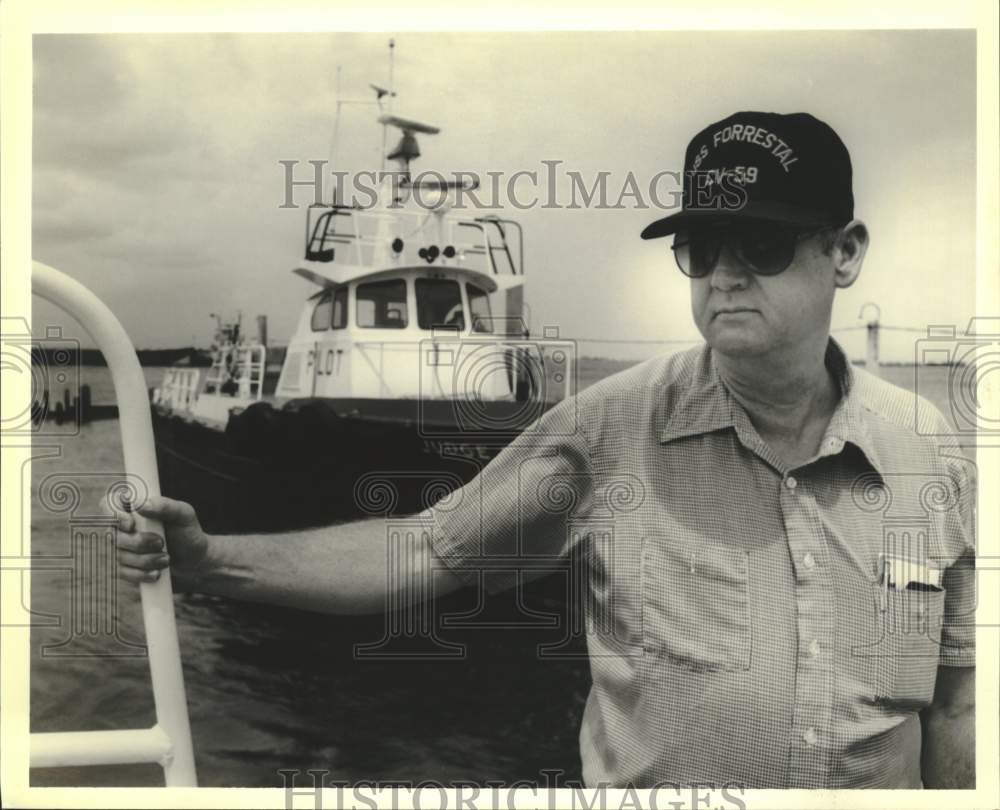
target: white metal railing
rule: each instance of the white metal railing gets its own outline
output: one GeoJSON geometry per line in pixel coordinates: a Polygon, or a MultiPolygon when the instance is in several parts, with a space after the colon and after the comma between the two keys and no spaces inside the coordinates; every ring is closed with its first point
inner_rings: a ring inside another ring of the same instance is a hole
{"type": "Polygon", "coordinates": [[[439,250],[450,244],[456,251],[452,258],[441,256],[434,266],[439,267],[454,266],[478,270],[486,274],[517,275],[523,273],[520,240],[516,246],[518,257],[514,258],[510,242],[504,234],[504,226],[517,227],[515,223],[495,218],[463,219],[442,215],[436,216],[428,212],[338,209],[332,212],[325,208],[313,223],[309,223],[308,249],[334,248],[338,263],[357,266],[388,266],[391,258],[389,245],[390,237],[401,236],[404,245],[402,257],[407,263],[424,262],[417,254],[418,247],[428,240],[438,245],[439,250]],[[327,213],[326,227],[316,227],[327,213]]]}
{"type": "Polygon", "coordinates": [[[262,396],[266,366],[266,347],[260,344],[237,344],[223,347],[218,353],[206,377],[205,393],[219,393],[223,384],[232,381],[236,386],[236,395],[243,399],[260,400],[262,396]]]}
{"type": "Polygon", "coordinates": [[[168,368],[165,372],[163,381],[160,387],[154,389],[153,403],[166,406],[172,409],[189,410],[197,397],[202,372],[194,368],[168,368]]]}
{"type": "MultiPolygon", "coordinates": [[[[56,733],[35,733],[30,735],[30,764],[34,767],[54,767],[124,763],[158,763],[163,767],[166,786],[196,786],[197,782],[169,573],[167,569],[157,582],[139,585],[157,723],[150,729],[56,733]]],[[[140,477],[153,497],[160,493],[150,411],[143,374],[134,349],[123,327],[107,306],[81,284],[42,263],[33,262],[32,292],[72,315],[92,337],[103,354],[111,372],[117,397],[126,475],[140,477]]],[[[162,533],[162,523],[135,515],[139,530],[162,533]]]]}

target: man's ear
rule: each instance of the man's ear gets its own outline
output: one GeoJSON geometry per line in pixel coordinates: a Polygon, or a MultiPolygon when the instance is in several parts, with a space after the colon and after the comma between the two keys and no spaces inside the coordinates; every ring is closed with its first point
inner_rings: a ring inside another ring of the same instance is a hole
{"type": "Polygon", "coordinates": [[[839,288],[847,288],[853,284],[860,273],[869,243],[869,236],[867,226],[860,220],[855,219],[842,228],[833,245],[831,254],[835,271],[835,286],[839,288]]]}

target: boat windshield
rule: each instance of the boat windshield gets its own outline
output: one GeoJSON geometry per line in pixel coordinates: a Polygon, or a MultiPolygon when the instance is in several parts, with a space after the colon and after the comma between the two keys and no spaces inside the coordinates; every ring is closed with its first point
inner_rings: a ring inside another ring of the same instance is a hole
{"type": "Polygon", "coordinates": [[[408,322],[406,295],[406,282],[400,279],[372,282],[358,285],[356,293],[357,301],[356,313],[358,326],[365,328],[405,328],[408,322]]]}
{"type": "Polygon", "coordinates": [[[347,287],[341,287],[334,290],[327,290],[320,297],[314,309],[311,320],[311,327],[313,331],[322,331],[330,328],[337,329],[342,329],[346,327],[347,296],[347,287]]]}
{"type": "Polygon", "coordinates": [[[451,327],[463,332],[466,326],[460,287],[457,281],[445,279],[416,279],[415,286],[419,328],[428,330],[437,327],[451,327]]]}
{"type": "Polygon", "coordinates": [[[488,294],[476,285],[467,282],[466,286],[473,331],[483,333],[493,333],[493,327],[488,294]]]}

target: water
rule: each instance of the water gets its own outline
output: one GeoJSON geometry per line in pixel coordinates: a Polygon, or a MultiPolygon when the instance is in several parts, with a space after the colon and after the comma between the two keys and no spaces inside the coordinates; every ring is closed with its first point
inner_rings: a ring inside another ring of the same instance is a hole
{"type": "MultiPolygon", "coordinates": [[[[329,769],[329,779],[469,781],[539,779],[542,768],[562,768],[569,778],[579,778],[578,729],[590,678],[586,662],[538,661],[531,633],[478,632],[484,637],[464,661],[355,661],[354,643],[378,641],[384,628],[381,617],[357,620],[240,603],[196,595],[179,595],[175,602],[199,779],[202,786],[282,786],[278,769],[329,769]]],[[[138,590],[115,580],[110,612],[94,597],[93,579],[81,574],[79,592],[87,603],[75,615],[72,610],[70,559],[73,530],[104,537],[110,512],[104,495],[123,469],[117,420],[84,425],[77,434],[34,443],[32,474],[32,553],[63,569],[33,572],[32,607],[37,615],[62,616],[62,626],[33,627],[31,650],[31,730],[37,732],[150,727],[155,721],[146,660],[140,647],[143,637],[138,590]],[[42,458],[44,445],[59,449],[56,457],[42,458]],[[70,490],[80,494],[75,506],[64,497],[70,490]],[[104,621],[117,632],[101,632],[104,621]],[[74,629],[74,614],[85,626],[74,629]]],[[[32,785],[162,785],[161,768],[151,765],[32,770],[32,785]]],[[[86,367],[83,381],[91,385],[95,404],[113,401],[108,370],[86,367]]],[[[159,370],[146,369],[150,386],[159,381],[159,370]]]]}
{"type": "MultiPolygon", "coordinates": [[[[538,639],[530,632],[479,631],[482,637],[464,660],[415,662],[355,660],[352,645],[381,638],[382,619],[351,620],[183,594],[175,602],[200,783],[204,786],[282,786],[278,769],[328,769],[332,780],[438,780],[442,782],[539,780],[542,769],[562,769],[570,780],[580,776],[577,734],[590,679],[586,661],[539,660],[534,651],[538,639]]],[[[108,579],[110,610],[85,587],[78,590],[88,603],[73,614],[70,565],[72,531],[104,536],[110,511],[103,496],[123,469],[117,420],[95,423],[33,445],[31,532],[37,564],[32,576],[32,605],[38,623],[61,616],[61,626],[33,627],[31,650],[31,729],[36,732],[150,727],[154,718],[147,663],[140,645],[143,637],[137,589],[108,579]],[[80,493],[77,505],[61,497],[71,490],[80,493]],[[102,633],[103,620],[115,633],[102,633]]],[[[32,785],[162,785],[161,768],[151,765],[32,770],[32,785]]],[[[948,369],[926,369],[924,393],[948,414],[948,369]]],[[[114,401],[107,369],[84,368],[83,382],[90,384],[97,405],[114,401]]],[[[913,369],[886,369],[893,382],[912,388],[913,369]]],[[[581,370],[581,381],[590,382],[602,375],[599,364],[581,370]]],[[[146,369],[148,385],[159,383],[161,370],[146,369]]]]}

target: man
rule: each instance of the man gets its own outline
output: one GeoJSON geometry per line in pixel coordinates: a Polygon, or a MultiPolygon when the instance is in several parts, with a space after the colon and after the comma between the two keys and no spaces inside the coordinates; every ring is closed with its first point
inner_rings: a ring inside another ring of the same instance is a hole
{"type": "MultiPolygon", "coordinates": [[[[927,406],[913,425],[913,396],[852,367],[828,333],[835,291],[855,283],[868,246],[868,230],[854,217],[851,165],[847,149],[831,128],[809,115],[741,112],[704,129],[686,151],[684,209],[645,228],[644,239],[672,235],[675,262],[691,279],[692,311],[707,345],[678,355],[654,359],[603,381],[555,407],[506,449],[456,496],[423,514],[428,529],[396,588],[423,578],[440,594],[479,580],[491,557],[519,561],[527,576],[558,558],[571,560],[584,581],[588,649],[593,679],[580,736],[586,784],[733,783],[756,788],[966,787],[974,782],[974,703],[972,474],[953,445],[930,438],[946,432],[942,416],[927,406]]],[[[376,520],[279,537],[208,537],[188,505],[159,498],[138,510],[165,523],[171,561],[157,536],[136,531],[131,517],[123,519],[120,560],[125,579],[151,581],[170,562],[178,587],[335,613],[381,611],[388,585],[383,521],[376,520]]],[[[494,589],[514,584],[514,573],[486,579],[494,589]]]]}

